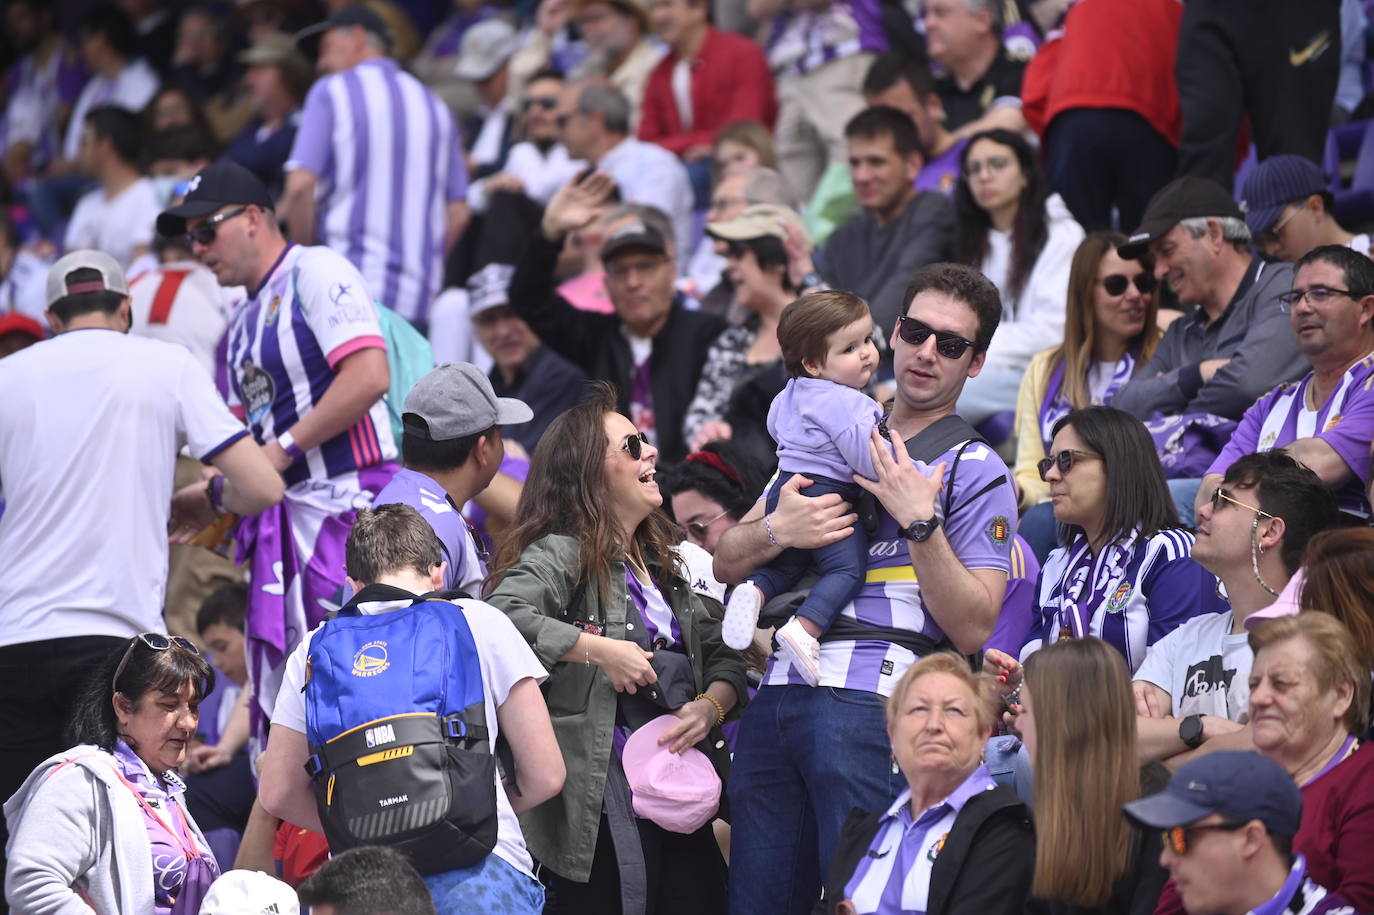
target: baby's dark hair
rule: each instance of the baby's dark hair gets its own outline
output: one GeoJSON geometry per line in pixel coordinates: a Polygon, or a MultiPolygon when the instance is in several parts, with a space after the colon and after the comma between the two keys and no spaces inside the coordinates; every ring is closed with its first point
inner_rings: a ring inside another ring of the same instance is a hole
{"type": "Polygon", "coordinates": [[[823,367],[828,350],[827,338],[849,325],[871,315],[869,309],[863,299],[849,292],[838,290],[827,290],[804,295],[785,307],[778,324],[777,335],[785,367],[791,377],[811,377],[803,364],[808,361],[823,367]]]}

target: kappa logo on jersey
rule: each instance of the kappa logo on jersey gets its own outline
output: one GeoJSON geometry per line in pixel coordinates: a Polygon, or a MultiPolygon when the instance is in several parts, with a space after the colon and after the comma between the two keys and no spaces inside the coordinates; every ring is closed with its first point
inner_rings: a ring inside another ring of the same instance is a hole
{"type": "Polygon", "coordinates": [[[1116,588],[1108,600],[1107,605],[1108,612],[1115,613],[1120,613],[1125,607],[1128,602],[1132,592],[1132,584],[1128,581],[1123,581],[1116,588]]]}
{"type": "Polygon", "coordinates": [[[1228,692],[1236,673],[1236,669],[1225,669],[1222,656],[1214,655],[1198,663],[1189,666],[1185,680],[1184,693],[1185,697],[1197,697],[1205,693],[1228,692]]]}
{"type": "Polygon", "coordinates": [[[275,384],[270,374],[250,361],[246,359],[240,372],[239,387],[247,418],[250,423],[259,423],[267,414],[275,400],[275,384]]]}
{"type": "Polygon", "coordinates": [[[394,726],[387,724],[365,730],[365,743],[368,748],[373,748],[387,743],[391,743],[396,740],[394,726]]]}
{"type": "Polygon", "coordinates": [[[353,675],[361,677],[371,677],[382,673],[390,667],[387,650],[387,643],[383,641],[373,641],[364,645],[354,654],[352,668],[353,675]]]}

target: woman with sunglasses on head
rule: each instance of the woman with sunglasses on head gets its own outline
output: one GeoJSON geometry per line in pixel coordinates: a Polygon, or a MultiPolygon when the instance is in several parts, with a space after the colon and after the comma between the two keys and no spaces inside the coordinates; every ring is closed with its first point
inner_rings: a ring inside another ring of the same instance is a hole
{"type": "MultiPolygon", "coordinates": [[[[1181,527],[1151,439],[1143,423],[1123,411],[1104,405],[1070,412],[1054,425],[1050,454],[1039,465],[1041,478],[1048,484],[1055,517],[1060,524],[1061,546],[1052,552],[1040,570],[1033,627],[1020,653],[1022,660],[1041,647],[1062,639],[1092,636],[1103,639],[1121,653],[1132,673],[1142,663],[1148,647],[1186,620],[1200,614],[1226,611],[1215,577],[1190,557],[1194,534],[1181,527]]],[[[1013,687],[1019,683],[1019,663],[1004,652],[991,651],[987,654],[1013,687]]]]}
{"type": "Polygon", "coordinates": [[[1137,760],[1136,712],[1129,675],[1120,654],[1101,640],[1092,637],[1058,642],[1028,657],[1015,720],[1034,770],[1034,806],[1036,813],[1035,878],[1026,912],[1034,915],[1130,915],[1153,912],[1166,878],[1155,832],[1133,827],[1117,813],[1123,805],[1164,788],[1170,773],[1157,762],[1141,768],[1137,760]]]}
{"type": "Polygon", "coordinates": [[[683,422],[684,436],[695,451],[714,440],[738,437],[762,440],[770,451],[773,443],[765,437],[766,406],[787,380],[779,367],[781,356],[776,329],[783,311],[801,292],[792,277],[789,235],[810,251],[802,219],[790,208],[770,204],[750,205],[737,218],[707,224],[705,232],[725,248],[725,273],[746,316],[742,323],[724,330],[709,349],[695,394],[683,422]],[[752,417],[751,428],[734,428],[744,417],[737,415],[728,417],[738,386],[753,378],[769,393],[752,417]]]}
{"type": "Polygon", "coordinates": [[[195,913],[218,871],[212,852],[184,804],[184,784],[174,770],[185,761],[187,748],[197,729],[199,702],[214,688],[215,672],[189,640],[146,632],[113,651],[95,671],[74,708],[68,731],[75,746],[42,762],[3,807],[10,831],[5,895],[14,912],[94,911],[103,915],[195,913]]]}
{"type": "Polygon", "coordinates": [[[993,415],[1016,408],[1015,394],[1033,354],[1062,342],[1065,323],[1065,296],[1073,254],[1084,237],[1083,229],[1073,219],[1061,197],[1051,193],[1029,144],[1017,133],[996,129],[974,134],[961,155],[962,175],[953,194],[956,213],[955,260],[978,267],[998,288],[1003,306],[1003,318],[989,347],[981,373],[966,384],[957,412],[974,425],[993,415]]]}
{"type": "Polygon", "coordinates": [[[1017,447],[1013,475],[1023,516],[1020,530],[1043,560],[1053,546],[1053,522],[1048,486],[1039,477],[1037,465],[1049,452],[1055,424],[1071,410],[1110,403],[1113,396],[1149,360],[1162,334],[1157,325],[1158,294],[1150,260],[1123,260],[1115,248],[1126,240],[1120,233],[1096,232],[1085,238],[1074,253],[1069,276],[1064,341],[1033,356],[1020,386],[1016,414],[1017,447]]]}
{"type": "Polygon", "coordinates": [[[534,455],[517,511],[521,520],[502,540],[488,601],[508,614],[550,672],[544,691],[568,774],[561,794],[524,815],[522,825],[530,851],[541,864],[549,913],[619,911],[616,898],[647,898],[650,911],[724,911],[726,870],[709,822],[689,833],[668,831],[651,818],[634,818],[621,751],[633,730],[667,713],[679,719],[659,740],[673,754],[700,745],[723,779],[729,761],[717,727],[747,695],[742,656],[721,643],[720,626],[682,576],[674,548],[680,534],[660,509],[662,496],[654,479],[657,451],[616,408],[615,390],[600,383],[588,398],[552,422],[534,455]]]}

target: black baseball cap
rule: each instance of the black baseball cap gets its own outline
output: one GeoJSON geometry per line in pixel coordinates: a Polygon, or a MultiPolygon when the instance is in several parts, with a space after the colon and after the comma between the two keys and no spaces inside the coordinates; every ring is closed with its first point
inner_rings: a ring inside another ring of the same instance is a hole
{"type": "Polygon", "coordinates": [[[1200,757],[1183,766],[1174,774],[1163,791],[1124,805],[1124,811],[1129,818],[1148,827],[1164,830],[1189,825],[1215,813],[1235,822],[1258,820],[1263,823],[1270,834],[1290,838],[1296,834],[1301,820],[1303,798],[1300,790],[1286,771],[1271,759],[1254,751],[1221,751],[1200,757]]]}
{"type": "Polygon", "coordinates": [[[1182,220],[1192,218],[1211,218],[1232,217],[1243,220],[1242,211],[1226,189],[1212,180],[1193,176],[1183,176],[1166,185],[1152,197],[1148,204],[1140,225],[1118,249],[1119,256],[1125,259],[1138,259],[1146,252],[1150,243],[1166,234],[1182,220]]]}
{"type": "Polygon", "coordinates": [[[296,33],[295,40],[299,43],[334,28],[347,27],[360,27],[382,39],[388,50],[392,47],[392,39],[390,31],[378,13],[364,3],[355,3],[340,10],[323,21],[307,27],[296,33]]]}
{"type": "Polygon", "coordinates": [[[187,193],[182,203],[159,214],[156,225],[158,233],[166,237],[182,236],[187,232],[187,220],[209,215],[227,205],[255,205],[267,210],[273,209],[274,203],[266,187],[260,179],[250,171],[237,163],[225,159],[209,165],[190,180],[187,193]]]}
{"type": "Polygon", "coordinates": [[[662,233],[646,222],[632,222],[619,227],[604,240],[600,255],[603,262],[624,251],[632,249],[648,250],[661,255],[667,255],[667,242],[662,233]]]}

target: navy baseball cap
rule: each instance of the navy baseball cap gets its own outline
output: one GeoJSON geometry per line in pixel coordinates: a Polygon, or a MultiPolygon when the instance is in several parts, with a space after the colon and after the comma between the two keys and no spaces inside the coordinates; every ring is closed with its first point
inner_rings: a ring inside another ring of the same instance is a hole
{"type": "Polygon", "coordinates": [[[1168,183],[1152,197],[1148,204],[1140,225],[1117,250],[1122,259],[1138,259],[1147,252],[1149,243],[1165,235],[1182,220],[1192,218],[1242,217],[1242,212],[1227,190],[1213,180],[1192,176],[1183,176],[1168,183]]]}
{"type": "Polygon", "coordinates": [[[393,43],[390,31],[380,15],[365,3],[355,3],[338,11],[325,20],[305,28],[296,33],[295,40],[300,44],[331,29],[345,27],[360,27],[380,38],[389,50],[393,43]]]}
{"type": "Polygon", "coordinates": [[[1127,804],[1123,808],[1128,817],[1148,827],[1165,830],[1194,823],[1212,814],[1219,814],[1234,822],[1262,821],[1270,834],[1291,838],[1298,831],[1302,810],[1302,794],[1288,773],[1274,761],[1256,752],[1222,751],[1197,758],[1177,771],[1162,792],[1127,804]]]}
{"type": "Polygon", "coordinates": [[[1328,189],[1329,183],[1326,173],[1315,163],[1304,156],[1285,154],[1268,158],[1258,164],[1247,178],[1242,189],[1240,208],[1244,213],[1246,223],[1253,235],[1271,229],[1287,205],[1328,189]]]}
{"type": "Polygon", "coordinates": [[[182,203],[159,214],[156,225],[158,233],[166,238],[185,235],[187,220],[208,215],[227,205],[256,205],[265,210],[273,209],[274,203],[267,188],[259,178],[241,165],[226,159],[210,164],[190,180],[187,193],[182,203]]]}

